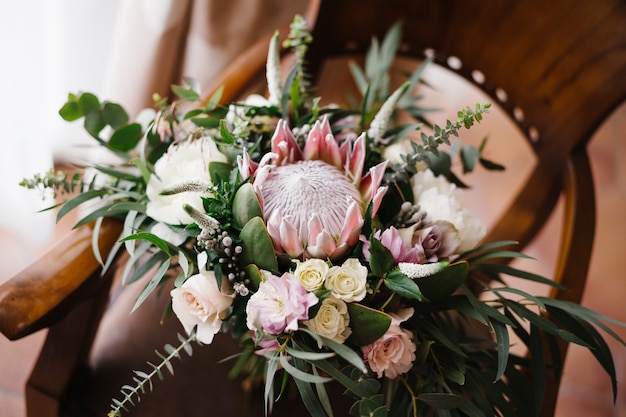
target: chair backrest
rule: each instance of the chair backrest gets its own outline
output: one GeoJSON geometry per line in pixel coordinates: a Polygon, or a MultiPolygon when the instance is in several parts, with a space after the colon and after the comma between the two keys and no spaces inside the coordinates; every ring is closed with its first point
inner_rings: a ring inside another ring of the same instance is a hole
{"type": "MultiPolygon", "coordinates": [[[[424,0],[312,0],[308,16],[315,40],[307,55],[308,71],[317,75],[325,59],[365,53],[374,35],[381,39],[390,26],[400,19],[404,23],[403,44],[399,54],[419,59],[432,55],[436,63],[458,74],[492,98],[506,113],[522,134],[535,155],[536,166],[509,207],[491,229],[485,241],[516,240],[522,249],[537,235],[553,212],[557,201],[563,196],[564,210],[559,256],[553,279],[566,287],[565,291],[554,290],[550,296],[580,303],[585,285],[595,230],[595,200],[591,169],[585,147],[596,130],[626,98],[626,52],[622,46],[626,36],[626,3],[620,0],[606,0],[599,2],[582,2],[529,0],[524,2],[465,0],[446,0],[435,2],[424,0]]],[[[260,79],[267,43],[265,38],[240,58],[247,63],[245,77],[241,77],[241,62],[235,63],[218,83],[226,85],[229,100],[245,91],[247,81],[260,79]]],[[[542,416],[553,415],[560,380],[556,375],[549,375],[542,416]]],[[[564,359],[567,345],[562,344],[560,353],[564,359]]]]}
{"type": "MultiPolygon", "coordinates": [[[[593,183],[585,146],[596,129],[626,97],[626,3],[622,0],[602,0],[574,2],[566,0],[485,1],[477,0],[311,0],[307,16],[312,27],[315,40],[308,54],[309,68],[315,75],[325,59],[344,54],[365,53],[373,35],[381,38],[391,25],[400,19],[404,22],[404,43],[399,54],[421,59],[427,54],[434,56],[435,62],[459,74],[491,97],[495,103],[502,107],[524,135],[537,160],[534,170],[510,206],[488,234],[486,241],[516,239],[522,248],[537,234],[553,210],[560,195],[564,195],[565,211],[559,264],[554,278],[569,289],[552,295],[578,302],[582,296],[593,243],[595,209],[593,183]]],[[[268,39],[261,39],[231,65],[216,82],[216,87],[225,84],[224,102],[240,97],[252,80],[263,74],[268,39]]],[[[555,377],[545,398],[544,416],[552,415],[559,381],[555,377]]],[[[116,237],[120,227],[115,227],[104,234],[116,237]]],[[[40,328],[36,318],[32,329],[40,328]]],[[[85,248],[90,249],[90,242],[82,242],[85,248]]]]}
{"type": "MultiPolygon", "coordinates": [[[[593,182],[586,146],[595,131],[626,98],[626,3],[622,0],[584,1],[580,2],[529,0],[523,2],[466,0],[429,1],[425,0],[321,0],[313,31],[315,41],[309,52],[309,69],[315,74],[325,59],[346,54],[365,53],[373,35],[381,39],[390,26],[399,20],[403,22],[403,42],[399,54],[415,58],[434,57],[434,62],[458,74],[487,94],[503,109],[520,130],[536,157],[536,166],[519,193],[486,237],[486,241],[517,239],[522,249],[534,238],[548,220],[560,196],[564,197],[564,211],[560,249],[554,280],[563,284],[567,291],[553,291],[552,296],[579,303],[582,297],[592,250],[595,222],[595,206],[593,182]]],[[[558,377],[551,375],[542,416],[553,415],[559,383],[558,377]]],[[[560,348],[564,358],[567,347],[564,343],[560,348]]]]}

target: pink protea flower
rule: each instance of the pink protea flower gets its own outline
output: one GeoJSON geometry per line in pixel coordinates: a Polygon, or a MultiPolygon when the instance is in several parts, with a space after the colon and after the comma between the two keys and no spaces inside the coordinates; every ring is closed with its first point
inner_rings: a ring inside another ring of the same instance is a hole
{"type": "Polygon", "coordinates": [[[373,202],[372,216],[376,214],[387,188],[380,186],[386,167],[386,162],[373,167],[363,176],[363,170],[366,151],[365,134],[353,140],[347,140],[340,146],[332,134],[328,120],[315,123],[308,135],[304,148],[300,149],[286,122],[280,120],[271,142],[271,152],[265,155],[258,165],[245,154],[238,161],[241,175],[245,178],[252,176],[251,182],[259,199],[271,238],[277,252],[287,254],[294,258],[316,258],[336,260],[345,255],[358,241],[363,222],[363,216],[369,203],[373,202]]]}

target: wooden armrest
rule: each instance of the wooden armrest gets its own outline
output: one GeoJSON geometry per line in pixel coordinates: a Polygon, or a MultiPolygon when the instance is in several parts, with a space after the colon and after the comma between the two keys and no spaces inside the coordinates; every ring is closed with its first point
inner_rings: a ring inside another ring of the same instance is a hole
{"type": "MultiPolygon", "coordinates": [[[[92,243],[93,224],[72,231],[68,236],[34,263],[0,286],[0,331],[11,340],[16,340],[57,322],[69,312],[75,303],[97,289],[101,283],[99,271],[101,267],[93,254],[92,243]]],[[[104,257],[108,254],[120,235],[122,224],[118,220],[106,219],[102,224],[100,229],[99,244],[100,250],[104,257]]]]}

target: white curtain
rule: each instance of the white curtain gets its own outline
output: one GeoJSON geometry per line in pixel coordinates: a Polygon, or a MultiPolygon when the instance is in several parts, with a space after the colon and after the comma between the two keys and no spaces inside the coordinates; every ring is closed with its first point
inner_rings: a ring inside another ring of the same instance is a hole
{"type": "Polygon", "coordinates": [[[0,2],[0,65],[2,132],[3,149],[0,153],[0,184],[5,195],[0,204],[0,260],[30,263],[42,248],[53,243],[53,213],[35,213],[53,203],[49,200],[43,201],[38,193],[20,188],[17,184],[23,178],[44,172],[53,165],[53,157],[70,160],[83,159],[94,155],[84,148],[93,143],[81,128],[80,122],[66,123],[56,114],[70,92],[91,91],[103,99],[121,103],[132,115],[151,104],[152,93],[168,94],[171,83],[179,83],[182,76],[191,76],[206,86],[239,53],[262,36],[288,24],[296,13],[303,13],[309,0],[115,0],[23,0],[0,2]],[[9,245],[13,251],[2,250],[9,245]],[[20,252],[16,260],[15,250],[20,252]]]}

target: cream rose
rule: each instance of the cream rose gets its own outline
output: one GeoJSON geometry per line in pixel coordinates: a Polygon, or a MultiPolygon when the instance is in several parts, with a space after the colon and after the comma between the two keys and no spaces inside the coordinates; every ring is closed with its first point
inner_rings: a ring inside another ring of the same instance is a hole
{"type": "Polygon", "coordinates": [[[214,141],[209,136],[198,139],[184,142],[170,147],[168,151],[155,163],[154,172],[151,176],[147,186],[146,193],[149,200],[147,207],[147,214],[155,220],[170,224],[193,224],[193,219],[184,211],[183,206],[188,204],[198,210],[203,212],[202,197],[211,196],[204,188],[201,192],[196,190],[180,192],[170,195],[161,195],[160,191],[185,183],[194,182],[200,184],[205,184],[206,189],[211,184],[208,169],[209,162],[227,162],[226,156],[219,151],[214,141]]]}
{"type": "Polygon", "coordinates": [[[413,361],[417,358],[415,356],[416,346],[412,341],[413,335],[409,330],[401,328],[400,323],[407,320],[412,316],[414,312],[413,308],[402,310],[396,314],[391,314],[392,318],[392,322],[386,333],[380,338],[371,344],[361,347],[364,360],[377,375],[380,379],[383,375],[386,377],[392,379],[407,372],[411,369],[413,361]]]}
{"type": "Polygon", "coordinates": [[[323,288],[327,273],[328,273],[329,269],[328,263],[326,261],[319,259],[309,259],[303,262],[296,261],[297,266],[293,274],[295,275],[307,291],[313,292],[323,288]]]}
{"type": "Polygon", "coordinates": [[[346,302],[353,302],[360,301],[365,297],[366,293],[367,274],[368,274],[367,268],[359,263],[357,258],[349,258],[340,266],[334,266],[329,269],[324,285],[326,289],[331,290],[333,296],[346,302]]]}
{"type": "Polygon", "coordinates": [[[352,331],[349,327],[350,320],[347,305],[344,301],[331,297],[324,299],[315,317],[303,323],[317,334],[336,341],[342,343],[349,337],[352,331]]]}
{"type": "Polygon", "coordinates": [[[213,271],[205,270],[207,259],[206,253],[204,252],[197,256],[200,273],[189,277],[182,286],[171,291],[172,303],[173,310],[188,334],[197,326],[197,340],[202,343],[210,344],[214,336],[221,328],[222,321],[233,301],[234,296],[227,279],[222,279],[222,289],[218,288],[216,278],[213,271]]]}

